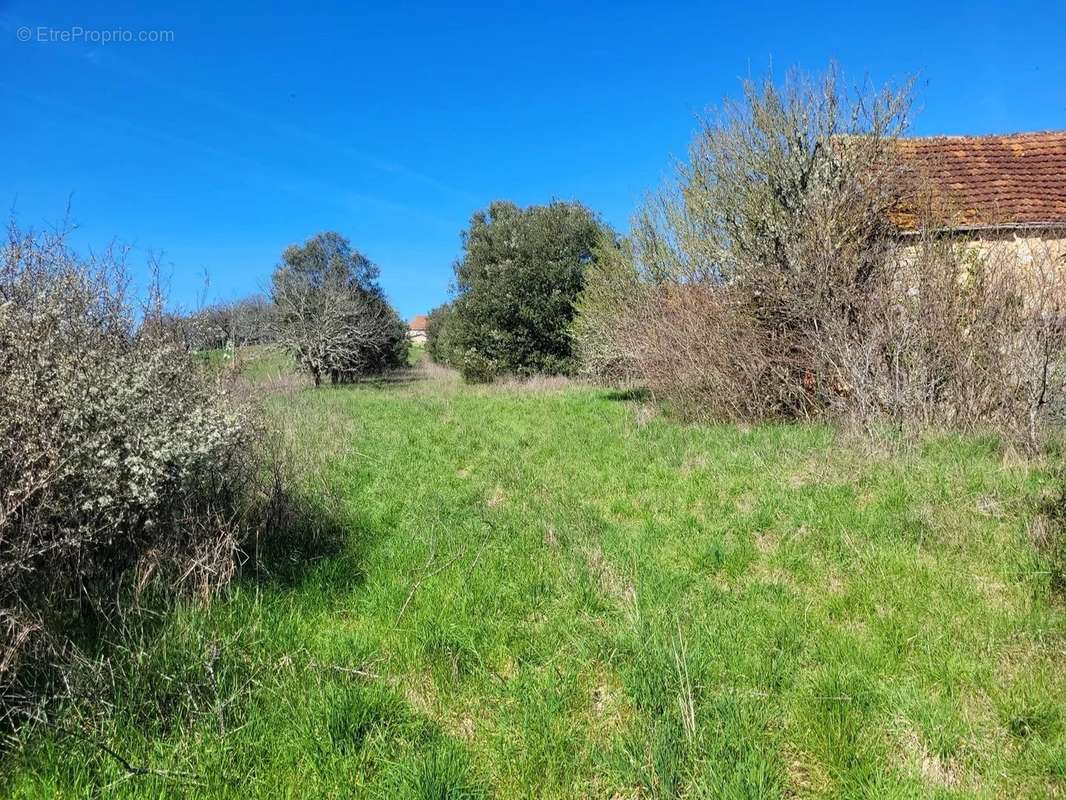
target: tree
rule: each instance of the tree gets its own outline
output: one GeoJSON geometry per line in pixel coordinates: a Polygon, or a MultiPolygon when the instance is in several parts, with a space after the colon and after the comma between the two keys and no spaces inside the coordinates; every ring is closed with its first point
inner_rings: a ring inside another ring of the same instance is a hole
{"type": "Polygon", "coordinates": [[[275,332],[273,321],[274,306],[269,298],[259,294],[254,294],[237,300],[212,304],[188,315],[173,315],[172,324],[175,331],[191,350],[210,350],[272,343],[275,332]]]}
{"type": "Polygon", "coordinates": [[[844,363],[854,343],[868,341],[868,312],[877,288],[893,284],[892,258],[896,237],[891,217],[901,200],[906,175],[895,154],[895,141],[907,128],[910,106],[909,87],[847,89],[834,68],[815,81],[793,72],[783,83],[746,81],[742,101],[730,102],[704,122],[674,180],[665,190],[651,196],[634,221],[629,245],[591,274],[575,331],[586,366],[609,377],[620,374],[642,380],[685,416],[721,418],[806,417],[840,401],[845,395],[844,363]]]}
{"type": "Polygon", "coordinates": [[[597,245],[613,235],[592,211],[576,202],[559,202],[522,209],[510,202],[499,201],[473,215],[469,229],[463,235],[463,257],[455,264],[456,298],[446,319],[449,358],[468,380],[488,380],[502,372],[521,374],[570,372],[574,366],[568,329],[574,315],[574,303],[583,286],[585,270],[595,259],[597,245]]]}
{"type": "Polygon", "coordinates": [[[454,363],[454,344],[451,337],[454,328],[449,324],[452,317],[453,303],[445,303],[433,309],[428,315],[426,330],[426,349],[431,359],[436,363],[445,365],[454,363]]]}
{"type": "Polygon", "coordinates": [[[379,270],[368,258],[352,247],[346,238],[335,232],[319,233],[302,245],[292,245],[283,252],[281,263],[273,274],[272,289],[277,337],[312,376],[317,387],[327,375],[332,383],[349,382],[363,376],[402,366],[405,362],[408,345],[405,326],[387,301],[377,281],[379,270]]]}

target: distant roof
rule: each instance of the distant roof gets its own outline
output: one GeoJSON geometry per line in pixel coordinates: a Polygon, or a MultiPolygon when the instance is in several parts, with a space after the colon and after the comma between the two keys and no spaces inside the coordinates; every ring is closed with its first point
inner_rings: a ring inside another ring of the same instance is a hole
{"type": "MultiPolygon", "coordinates": [[[[943,136],[900,139],[897,143],[901,155],[956,212],[957,228],[978,227],[1066,227],[1066,131],[986,136],[943,136]]],[[[915,216],[904,213],[897,215],[897,223],[906,228],[915,226],[915,216]]]]}
{"type": "Polygon", "coordinates": [[[427,325],[427,317],[424,315],[417,315],[411,319],[408,328],[413,331],[426,331],[427,325]]]}

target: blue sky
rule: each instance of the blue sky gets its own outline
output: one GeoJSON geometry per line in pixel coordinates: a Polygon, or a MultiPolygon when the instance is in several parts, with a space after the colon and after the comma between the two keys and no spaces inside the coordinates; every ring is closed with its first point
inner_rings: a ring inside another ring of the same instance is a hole
{"type": "Polygon", "coordinates": [[[162,253],[174,302],[189,308],[199,303],[205,270],[210,276],[209,300],[233,298],[264,287],[283,247],[327,228],[340,231],[382,268],[382,285],[407,318],[445,301],[462,231],[471,213],[496,198],[531,204],[558,198],[584,201],[622,231],[644,192],[662,182],[691,139],[697,114],[738,92],[740,79],[798,66],[815,72],[835,58],[850,78],[894,82],[918,72],[920,107],[914,133],[979,133],[1066,128],[1066,4],[938,3],[641,4],[618,2],[484,4],[331,3],[293,4],[286,12],[248,4],[61,3],[0,0],[0,199],[24,226],[55,224],[71,200],[75,245],[84,250],[116,239],[132,245],[135,267],[151,252],[162,253]],[[84,31],[169,31],[170,42],[118,42],[57,40],[79,26],[84,31]],[[32,40],[18,41],[23,26],[32,40]]]}

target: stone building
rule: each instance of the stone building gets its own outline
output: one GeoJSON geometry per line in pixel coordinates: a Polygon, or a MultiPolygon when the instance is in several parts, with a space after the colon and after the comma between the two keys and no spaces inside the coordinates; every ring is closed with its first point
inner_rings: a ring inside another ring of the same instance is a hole
{"type": "Polygon", "coordinates": [[[417,315],[408,323],[408,337],[412,342],[424,344],[426,342],[427,318],[425,315],[417,315]]]}
{"type": "MultiPolygon", "coordinates": [[[[897,147],[906,164],[928,190],[938,207],[939,231],[972,239],[979,248],[1005,245],[1015,250],[1022,263],[1037,251],[1051,256],[1054,261],[1066,263],[1066,130],[1005,135],[916,137],[899,140],[897,147]]],[[[921,216],[913,211],[903,210],[893,215],[898,226],[906,233],[915,233],[921,216]]]]}

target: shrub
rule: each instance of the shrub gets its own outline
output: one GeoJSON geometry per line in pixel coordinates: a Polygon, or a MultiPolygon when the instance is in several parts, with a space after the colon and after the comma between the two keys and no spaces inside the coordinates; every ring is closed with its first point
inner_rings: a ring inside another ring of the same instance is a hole
{"type": "Polygon", "coordinates": [[[252,524],[251,488],[257,479],[256,428],[247,412],[236,406],[216,379],[194,365],[185,347],[174,342],[163,322],[158,299],[141,314],[140,325],[123,289],[127,282],[121,263],[110,255],[86,262],[68,251],[61,236],[24,234],[12,228],[0,264],[0,701],[0,715],[33,698],[42,655],[63,657],[71,638],[113,617],[120,604],[151,585],[206,597],[228,581],[236,569],[242,537],[252,524]]]}
{"type": "MultiPolygon", "coordinates": [[[[759,363],[758,405],[742,397],[724,399],[725,405],[759,416],[804,416],[814,411],[821,399],[809,387],[824,375],[823,331],[829,318],[848,317],[872,278],[887,247],[891,211],[898,197],[890,144],[906,122],[907,94],[884,91],[853,99],[840,89],[832,72],[818,85],[793,75],[782,90],[769,81],[762,84],[745,83],[744,103],[728,103],[719,115],[706,122],[691,147],[689,161],[680,165],[676,185],[651,198],[634,222],[629,264],[614,260],[614,278],[598,277],[599,286],[613,287],[615,305],[668,304],[688,319],[682,308],[708,302],[721,318],[721,334],[714,326],[689,328],[694,335],[711,337],[707,343],[679,339],[680,331],[655,338],[661,346],[681,348],[677,355],[703,377],[673,371],[687,386],[701,381],[707,394],[727,394],[748,381],[732,373],[738,363],[751,359],[759,363]],[[690,361],[697,351],[710,356],[712,343],[716,362],[703,369],[690,361]],[[694,292],[694,297],[682,302],[679,292],[694,292]],[[634,280],[647,290],[632,292],[634,280]],[[726,294],[712,299],[704,290],[726,294]]],[[[605,290],[599,298],[587,294],[580,303],[587,322],[579,331],[588,349],[597,334],[610,341],[612,328],[593,324],[605,290]]],[[[708,398],[706,403],[684,403],[683,412],[690,416],[713,416],[721,398],[708,398]]],[[[662,370],[676,356],[658,352],[654,359],[658,389],[670,391],[662,370]]],[[[613,350],[623,355],[633,350],[628,344],[613,350]]],[[[636,315],[655,315],[647,307],[636,315]]]]}
{"type": "Polygon", "coordinates": [[[476,348],[469,348],[458,355],[456,365],[464,379],[469,383],[490,383],[500,375],[500,364],[494,361],[476,348]]]}
{"type": "Polygon", "coordinates": [[[909,111],[908,92],[887,89],[856,94],[842,90],[832,70],[817,84],[792,75],[784,85],[746,83],[744,103],[729,105],[701,129],[674,186],[651,198],[634,222],[631,240],[591,267],[573,330],[586,370],[605,378],[642,381],[684,417],[739,419],[842,417],[868,424],[887,417],[899,424],[946,425],[961,429],[991,427],[1034,442],[1038,421],[1060,396],[1064,322],[1057,308],[1063,286],[1048,252],[1021,252],[1013,241],[977,247],[943,233],[952,212],[898,156],[897,139],[905,129],[909,111]],[[903,235],[893,222],[902,207],[919,221],[914,233],[903,235]]]}
{"type": "Polygon", "coordinates": [[[509,202],[493,202],[486,211],[477,211],[463,237],[464,256],[455,265],[457,295],[443,319],[438,341],[446,336],[445,356],[469,378],[483,381],[503,372],[522,375],[568,373],[574,365],[569,327],[574,317],[574,302],[584,283],[585,270],[595,261],[598,244],[612,235],[593,213],[578,203],[559,202],[521,209],[509,202]]]}
{"type": "Polygon", "coordinates": [[[430,311],[427,319],[426,338],[426,350],[432,360],[441,365],[455,366],[456,362],[455,345],[452,338],[452,330],[449,325],[452,316],[453,308],[452,303],[446,303],[430,311]]]}
{"type": "Polygon", "coordinates": [[[666,285],[647,295],[637,315],[626,321],[627,360],[637,368],[632,377],[653,389],[658,399],[684,417],[723,420],[749,420],[770,413],[789,402],[788,397],[769,394],[783,386],[780,377],[772,375],[775,365],[766,355],[766,343],[742,294],[728,289],[712,290],[702,286],[678,286],[666,285]]]}
{"type": "Polygon", "coordinates": [[[386,300],[377,280],[378,268],[336,232],[317,234],[301,246],[293,245],[286,249],[272,279],[278,340],[290,350],[298,362],[313,377],[316,387],[327,376],[332,383],[350,382],[364,376],[402,367],[406,364],[409,344],[406,326],[386,300]]]}
{"type": "Polygon", "coordinates": [[[1066,318],[1060,304],[1066,293],[1066,277],[1046,245],[1023,245],[1010,240],[972,243],[926,230],[899,247],[886,262],[885,270],[857,310],[852,332],[840,325],[827,329],[828,351],[826,358],[837,386],[831,397],[833,411],[867,420],[889,417],[899,426],[940,426],[962,431],[993,430],[1017,442],[1037,446],[1048,421],[1061,420],[1066,376],[1066,318]]]}
{"type": "Polygon", "coordinates": [[[618,241],[601,241],[597,248],[595,261],[586,271],[584,286],[575,304],[576,313],[570,331],[574,354],[582,371],[608,381],[621,382],[640,376],[632,348],[644,345],[642,312],[649,310],[648,301],[654,285],[640,274],[633,253],[631,239],[622,239],[618,241]]]}
{"type": "Polygon", "coordinates": [[[174,323],[179,326],[180,334],[191,349],[210,350],[273,343],[277,327],[273,319],[274,308],[269,298],[259,295],[253,295],[235,301],[210,305],[190,315],[174,318],[174,323]]]}

